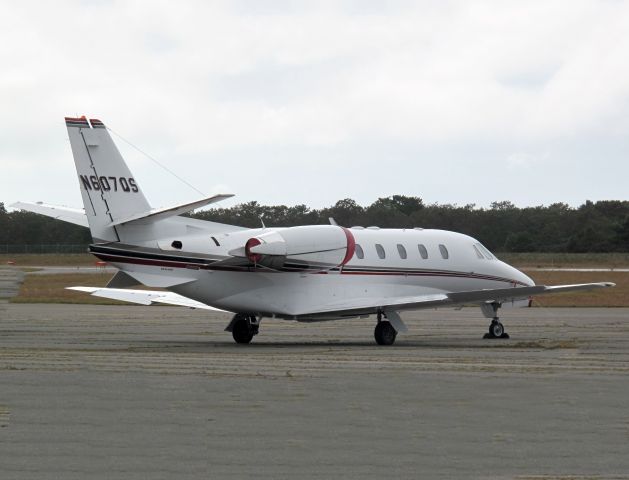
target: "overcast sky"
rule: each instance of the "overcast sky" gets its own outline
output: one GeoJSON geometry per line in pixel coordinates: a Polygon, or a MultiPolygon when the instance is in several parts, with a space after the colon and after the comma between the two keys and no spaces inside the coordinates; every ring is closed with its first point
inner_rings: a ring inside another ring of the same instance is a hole
{"type": "MultiPolygon", "coordinates": [[[[63,116],[84,114],[104,121],[106,125],[205,193],[226,192],[237,194],[223,206],[253,200],[266,204],[326,206],[349,196],[365,206],[382,196],[397,194],[419,196],[426,202],[487,205],[496,200],[510,200],[520,206],[565,202],[575,206],[589,199],[629,199],[629,2],[621,1],[329,1],[76,1],[34,2],[0,1],[0,200],[8,204],[21,199],[81,207],[81,199],[63,116]]],[[[153,207],[195,200],[200,195],[113,136],[153,207]]]]}

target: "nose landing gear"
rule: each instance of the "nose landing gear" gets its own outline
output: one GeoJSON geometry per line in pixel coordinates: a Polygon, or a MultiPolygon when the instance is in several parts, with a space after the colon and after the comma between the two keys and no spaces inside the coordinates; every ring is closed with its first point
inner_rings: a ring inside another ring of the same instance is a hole
{"type": "Polygon", "coordinates": [[[509,338],[509,335],[505,332],[504,327],[497,317],[492,320],[492,321],[489,327],[489,333],[485,334],[484,338],[509,338]]]}
{"type": "Polygon", "coordinates": [[[482,304],[481,309],[483,313],[487,318],[492,318],[491,322],[489,326],[489,331],[482,337],[485,339],[507,339],[511,337],[506,333],[503,325],[500,321],[498,315],[498,309],[500,308],[501,304],[497,302],[494,302],[489,304],[482,304]]]}

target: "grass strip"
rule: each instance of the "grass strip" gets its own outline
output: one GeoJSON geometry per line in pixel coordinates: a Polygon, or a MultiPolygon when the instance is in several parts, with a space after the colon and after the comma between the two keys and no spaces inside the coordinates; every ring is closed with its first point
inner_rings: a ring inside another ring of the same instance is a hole
{"type": "Polygon", "coordinates": [[[114,305],[123,305],[128,303],[92,296],[87,293],[68,290],[64,288],[71,286],[85,286],[104,287],[113,275],[109,273],[71,274],[48,274],[26,275],[17,295],[10,300],[11,303],[58,303],[81,304],[114,305]]]}
{"type": "Polygon", "coordinates": [[[87,253],[79,254],[0,254],[0,264],[5,265],[12,261],[18,267],[49,266],[94,266],[98,259],[92,255],[87,253]]]}
{"type": "Polygon", "coordinates": [[[616,287],[577,292],[568,292],[534,297],[534,305],[548,307],[629,307],[629,273],[625,272],[567,272],[545,271],[523,271],[538,284],[549,285],[592,283],[607,281],[616,283],[616,287]]]}

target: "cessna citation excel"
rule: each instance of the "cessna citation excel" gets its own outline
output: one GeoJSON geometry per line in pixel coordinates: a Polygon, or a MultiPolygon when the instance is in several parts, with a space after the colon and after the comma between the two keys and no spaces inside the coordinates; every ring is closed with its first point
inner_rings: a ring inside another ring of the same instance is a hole
{"type": "Polygon", "coordinates": [[[339,226],[330,218],[330,224],[279,228],[267,227],[252,229],[183,217],[185,213],[232,196],[221,194],[169,208],[152,209],[116,147],[105,125],[99,119],[65,118],[85,210],[19,202],[13,206],[90,228],[94,243],[88,248],[91,253],[119,269],[106,288],[68,287],[97,296],[143,304],[159,303],[235,313],[227,329],[237,343],[249,343],[258,332],[261,319],[271,318],[309,322],[376,316],[375,339],[379,345],[392,345],[398,333],[408,330],[399,313],[408,310],[476,304],[489,322],[489,338],[508,338],[498,317],[500,306],[527,306],[532,295],[610,287],[613,283],[598,283],[552,286],[537,285],[525,274],[499,260],[478,241],[464,234],[432,229],[388,229],[339,226]],[[128,289],[139,284],[162,289],[153,291],[128,289]]]}

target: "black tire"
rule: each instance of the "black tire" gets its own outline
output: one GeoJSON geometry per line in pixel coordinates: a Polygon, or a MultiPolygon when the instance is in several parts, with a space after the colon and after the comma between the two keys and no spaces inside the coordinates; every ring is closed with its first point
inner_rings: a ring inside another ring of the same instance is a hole
{"type": "Polygon", "coordinates": [[[395,341],[397,334],[396,330],[393,327],[390,322],[386,321],[380,321],[376,326],[374,332],[374,336],[376,341],[378,345],[392,345],[395,341]]]}
{"type": "Polygon", "coordinates": [[[504,326],[498,321],[492,321],[489,328],[489,335],[495,338],[502,338],[505,333],[504,328],[504,326]]]}
{"type": "Polygon", "coordinates": [[[234,324],[232,330],[232,336],[236,343],[241,344],[249,344],[251,341],[254,335],[253,329],[250,327],[249,323],[246,318],[239,318],[234,324]]]}

